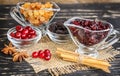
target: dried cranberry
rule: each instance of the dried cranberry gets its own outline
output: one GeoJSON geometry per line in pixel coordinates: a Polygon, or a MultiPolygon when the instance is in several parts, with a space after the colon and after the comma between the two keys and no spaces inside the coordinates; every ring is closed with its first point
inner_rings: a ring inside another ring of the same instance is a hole
{"type": "Polygon", "coordinates": [[[16,27],[16,31],[22,32],[21,31],[23,30],[22,26],[18,25],[16,27]]]}
{"type": "Polygon", "coordinates": [[[73,34],[75,37],[78,33],[79,29],[75,29],[73,32],[73,34]]]}
{"type": "Polygon", "coordinates": [[[16,32],[15,34],[15,38],[21,38],[21,32],[16,32]]]}
{"type": "Polygon", "coordinates": [[[27,26],[24,28],[29,30],[29,31],[33,29],[29,26],[27,26]]]}
{"type": "Polygon", "coordinates": [[[10,35],[11,37],[15,37],[15,33],[13,32],[11,32],[10,35]]]}
{"type": "Polygon", "coordinates": [[[97,38],[96,40],[95,35],[91,36],[89,39],[89,43],[94,44],[97,42],[97,38]]]}
{"type": "Polygon", "coordinates": [[[80,25],[79,21],[73,21],[73,24],[78,25],[80,25]]]}
{"type": "Polygon", "coordinates": [[[28,39],[27,34],[23,33],[21,36],[21,39],[27,39],[27,37],[28,39]]]}
{"type": "Polygon", "coordinates": [[[47,57],[46,55],[44,59],[46,60],[50,60],[51,58],[52,57],[48,55],[47,57]]]}
{"type": "Polygon", "coordinates": [[[39,56],[38,53],[39,52],[33,52],[32,55],[33,58],[37,58],[39,56]]]}
{"type": "Polygon", "coordinates": [[[85,20],[82,20],[81,23],[82,26],[85,27],[85,20]]]}
{"type": "Polygon", "coordinates": [[[29,34],[27,35],[28,39],[32,38],[33,37],[29,34]]]}
{"type": "Polygon", "coordinates": [[[43,51],[39,51],[39,58],[45,58],[45,53],[43,51]]]}
{"type": "Polygon", "coordinates": [[[47,56],[51,57],[51,54],[49,49],[45,49],[44,51],[45,57],[49,57],[47,56]]]}
{"type": "Polygon", "coordinates": [[[45,55],[46,53],[50,53],[50,50],[49,49],[45,49],[44,51],[45,55]]]}
{"type": "Polygon", "coordinates": [[[36,31],[35,30],[31,30],[30,29],[29,34],[34,35],[36,34],[36,31]]]}
{"type": "Polygon", "coordinates": [[[29,32],[29,30],[27,29],[23,29],[22,32],[22,34],[28,34],[29,32]]]}
{"type": "Polygon", "coordinates": [[[86,26],[89,26],[89,22],[91,22],[86,20],[85,23],[86,26]]]}
{"type": "Polygon", "coordinates": [[[92,30],[97,30],[98,27],[97,24],[93,24],[95,25],[90,26],[92,30]]]}
{"type": "Polygon", "coordinates": [[[106,23],[105,28],[106,29],[110,28],[108,23],[107,25],[106,23]]]}
{"type": "Polygon", "coordinates": [[[31,35],[30,39],[31,38],[35,38],[36,37],[36,33],[35,35],[31,35]]]}
{"type": "Polygon", "coordinates": [[[69,27],[72,32],[76,30],[76,28],[74,27],[69,27]]]}

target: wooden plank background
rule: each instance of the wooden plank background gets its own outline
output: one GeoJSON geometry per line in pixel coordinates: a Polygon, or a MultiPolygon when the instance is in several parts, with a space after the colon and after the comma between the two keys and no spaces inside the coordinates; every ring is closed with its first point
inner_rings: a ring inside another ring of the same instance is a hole
{"type": "MultiPolygon", "coordinates": [[[[114,28],[119,31],[120,31],[120,3],[116,3],[110,4],[105,3],[103,4],[57,4],[60,6],[61,10],[56,16],[54,20],[62,20],[66,18],[69,18],[75,16],[79,16],[83,18],[96,19],[96,18],[98,19],[107,21],[114,25],[114,28]]],[[[12,62],[12,57],[8,55],[6,55],[1,52],[0,53],[0,76],[51,76],[48,71],[49,70],[44,70],[36,74],[31,66],[26,61],[20,62],[22,63],[16,62],[12,62]]],[[[11,18],[11,17],[9,13],[10,12],[10,8],[14,6],[0,5],[0,38],[0,48],[1,50],[4,46],[3,45],[8,42],[7,38],[6,33],[8,29],[13,27],[17,25],[18,23],[11,18]]],[[[106,73],[100,70],[89,70],[77,71],[73,73],[62,75],[60,76],[120,76],[120,55],[117,55],[116,58],[117,59],[113,62],[111,62],[112,67],[110,67],[111,73],[106,73]]],[[[113,45],[116,49],[120,51],[120,40],[114,45],[113,45]]]]}
{"type": "Polygon", "coordinates": [[[120,3],[120,0],[63,0],[65,1],[61,0],[0,0],[0,4],[15,4],[20,1],[53,1],[59,3],[64,3],[68,4],[75,3],[120,3]]]}

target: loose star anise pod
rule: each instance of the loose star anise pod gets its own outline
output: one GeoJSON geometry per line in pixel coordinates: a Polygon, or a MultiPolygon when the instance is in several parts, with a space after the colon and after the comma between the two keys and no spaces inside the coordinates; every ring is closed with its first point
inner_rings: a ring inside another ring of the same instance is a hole
{"type": "Polygon", "coordinates": [[[5,46],[1,51],[6,54],[10,54],[10,55],[15,53],[16,52],[17,52],[15,47],[13,46],[11,42],[10,41],[9,45],[4,44],[6,45],[5,46]]]}
{"type": "Polygon", "coordinates": [[[13,60],[14,62],[19,61],[21,62],[22,60],[29,57],[27,53],[24,51],[20,51],[22,52],[17,52],[13,54],[13,60]]]}

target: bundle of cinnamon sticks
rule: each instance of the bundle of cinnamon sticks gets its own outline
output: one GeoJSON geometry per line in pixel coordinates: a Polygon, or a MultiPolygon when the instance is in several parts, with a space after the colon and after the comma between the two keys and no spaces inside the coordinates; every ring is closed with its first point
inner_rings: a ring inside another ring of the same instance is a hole
{"type": "Polygon", "coordinates": [[[109,67],[112,66],[108,63],[110,62],[106,62],[108,61],[98,59],[91,57],[83,55],[81,55],[77,53],[71,51],[65,50],[61,48],[57,48],[56,55],[63,59],[63,60],[68,61],[74,62],[86,65],[92,67],[103,70],[104,71],[110,73],[109,67]]]}

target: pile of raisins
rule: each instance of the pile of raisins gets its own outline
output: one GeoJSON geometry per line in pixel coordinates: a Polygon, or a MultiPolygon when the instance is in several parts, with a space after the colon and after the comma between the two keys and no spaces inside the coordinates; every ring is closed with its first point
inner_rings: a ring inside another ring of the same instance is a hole
{"type": "Polygon", "coordinates": [[[52,32],[54,33],[61,34],[68,34],[68,30],[67,29],[64,25],[64,21],[66,20],[60,20],[58,21],[57,21],[51,24],[48,29],[52,32]]]}

